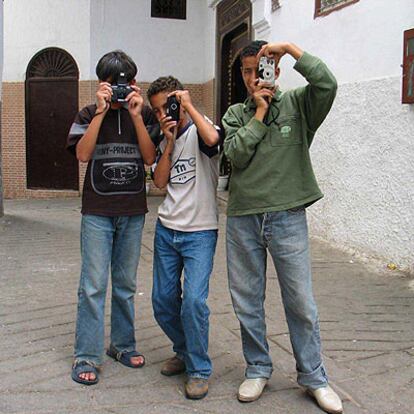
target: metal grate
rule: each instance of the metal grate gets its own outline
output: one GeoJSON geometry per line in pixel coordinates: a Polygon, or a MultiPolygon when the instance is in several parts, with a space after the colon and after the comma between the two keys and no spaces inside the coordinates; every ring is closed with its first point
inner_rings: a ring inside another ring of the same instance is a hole
{"type": "Polygon", "coordinates": [[[27,78],[42,77],[78,77],[78,69],[76,64],[72,57],[66,51],[56,48],[49,48],[43,50],[34,56],[28,65],[27,78]]]}
{"type": "Polygon", "coordinates": [[[281,7],[280,2],[280,0],[272,0],[272,12],[273,12],[279,8],[281,7]]]}
{"type": "Polygon", "coordinates": [[[151,0],[151,17],[162,18],[179,19],[186,20],[186,0],[151,0]]]}
{"type": "Polygon", "coordinates": [[[331,10],[336,8],[337,7],[344,5],[348,3],[354,2],[354,0],[320,0],[320,8],[319,12],[323,12],[331,10]]]}

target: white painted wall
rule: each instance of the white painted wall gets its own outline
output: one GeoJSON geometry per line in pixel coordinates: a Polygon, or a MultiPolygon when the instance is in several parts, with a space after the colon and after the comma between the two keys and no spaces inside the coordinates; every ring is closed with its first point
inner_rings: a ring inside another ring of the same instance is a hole
{"type": "Polygon", "coordinates": [[[27,66],[31,58],[39,51],[47,47],[60,47],[72,55],[78,64],[80,71],[81,79],[88,79],[90,71],[90,13],[89,0],[4,0],[4,74],[3,81],[25,81],[27,66]]]}
{"type": "Polygon", "coordinates": [[[121,1],[105,0],[91,0],[91,78],[95,77],[94,73],[96,62],[104,53],[117,48],[123,49],[127,53],[136,61],[140,69],[139,80],[144,81],[151,81],[159,76],[172,74],[185,83],[201,83],[211,79],[214,72],[214,66],[210,62],[206,65],[206,60],[211,58],[211,46],[206,44],[206,34],[211,32],[211,24],[214,17],[214,11],[208,7],[208,2],[204,0],[195,0],[187,1],[187,20],[151,18],[151,2],[147,0],[125,0],[121,1]]]}
{"type": "Polygon", "coordinates": [[[33,55],[44,48],[53,46],[63,48],[72,55],[78,64],[82,80],[95,79],[95,66],[100,57],[105,53],[114,49],[123,49],[136,61],[140,69],[139,80],[144,81],[151,81],[160,75],[173,74],[186,83],[202,83],[214,78],[215,22],[215,13],[207,0],[195,0],[187,1],[187,19],[183,20],[151,18],[151,2],[146,0],[4,0],[5,24],[5,66],[4,81],[24,81],[28,63],[33,55]]]}
{"type": "MultiPolygon", "coordinates": [[[[314,1],[304,0],[297,0],[293,1],[281,0],[282,7],[274,12],[271,20],[272,30],[271,39],[275,41],[291,41],[321,57],[326,61],[335,73],[339,83],[346,83],[392,76],[401,76],[403,37],[402,30],[414,27],[414,0],[363,0],[323,17],[314,19],[314,1]]],[[[286,73],[291,64],[285,62],[281,65],[283,76],[281,80],[286,87],[297,85],[299,77],[286,73]]]]}
{"type": "MultiPolygon", "coordinates": [[[[282,7],[271,15],[272,34],[269,38],[273,41],[292,41],[321,58],[327,63],[338,79],[339,87],[336,101],[326,121],[317,134],[312,149],[314,165],[325,198],[309,209],[312,232],[339,246],[371,258],[377,258],[384,263],[394,262],[402,269],[414,272],[414,105],[401,105],[401,67],[403,51],[403,31],[414,27],[414,0],[364,0],[321,18],[314,19],[314,1],[304,0],[289,1],[282,0],[282,7]]],[[[283,60],[281,65],[282,75],[280,79],[282,90],[304,84],[303,79],[292,70],[293,61],[290,57],[283,60]]]]}
{"type": "Polygon", "coordinates": [[[205,74],[204,78],[206,81],[215,78],[215,71],[216,35],[216,12],[214,6],[211,5],[211,0],[204,0],[208,7],[205,16],[204,44],[205,56],[205,74]]]}

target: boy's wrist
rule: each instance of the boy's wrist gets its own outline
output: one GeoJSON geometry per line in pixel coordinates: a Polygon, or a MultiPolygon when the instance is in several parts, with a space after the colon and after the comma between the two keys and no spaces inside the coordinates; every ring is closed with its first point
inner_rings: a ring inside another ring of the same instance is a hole
{"type": "Polygon", "coordinates": [[[107,112],[105,108],[103,110],[101,109],[97,109],[93,117],[95,118],[99,118],[103,119],[107,112]]]}
{"type": "Polygon", "coordinates": [[[143,123],[143,118],[141,113],[134,113],[136,114],[130,113],[131,117],[140,122],[141,120],[143,123]]]}
{"type": "Polygon", "coordinates": [[[255,114],[255,118],[260,121],[263,122],[265,116],[267,112],[267,107],[266,109],[261,107],[257,107],[256,113],[255,114]]]}
{"type": "Polygon", "coordinates": [[[303,54],[303,50],[294,44],[289,42],[288,42],[284,45],[284,49],[287,54],[291,55],[294,59],[298,60],[303,54]]]}
{"type": "Polygon", "coordinates": [[[182,106],[187,112],[191,112],[196,109],[195,108],[191,101],[189,102],[184,103],[186,104],[182,104],[182,106]]]}

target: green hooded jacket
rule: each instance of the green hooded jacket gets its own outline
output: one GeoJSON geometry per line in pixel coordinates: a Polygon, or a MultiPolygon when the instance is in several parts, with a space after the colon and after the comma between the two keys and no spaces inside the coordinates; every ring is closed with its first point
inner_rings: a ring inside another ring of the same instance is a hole
{"type": "Polygon", "coordinates": [[[227,214],[231,216],[236,216],[286,210],[300,206],[308,206],[323,197],[316,180],[310,158],[309,149],[316,131],[327,115],[333,103],[337,88],[336,79],[324,63],[318,58],[305,52],[293,67],[309,81],[307,86],[284,92],[276,91],[263,123],[255,119],[256,106],[254,100],[250,97],[243,103],[232,105],[227,111],[222,120],[226,135],[224,143],[224,151],[232,166],[227,214]]]}

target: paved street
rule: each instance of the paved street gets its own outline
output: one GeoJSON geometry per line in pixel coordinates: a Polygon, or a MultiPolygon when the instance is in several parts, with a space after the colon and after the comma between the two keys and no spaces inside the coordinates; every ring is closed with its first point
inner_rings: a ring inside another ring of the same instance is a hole
{"type": "MultiPolygon", "coordinates": [[[[80,386],[71,380],[70,374],[80,261],[79,246],[80,199],[5,201],[6,215],[0,222],[0,413],[16,414],[137,413],[238,413],[295,413],[316,414],[321,412],[313,401],[296,385],[294,364],[275,273],[270,262],[267,298],[268,337],[274,364],[274,374],[262,398],[255,403],[241,404],[236,399],[236,392],[244,371],[238,323],[233,312],[226,281],[224,236],[225,215],[223,206],[220,219],[220,236],[210,290],[211,325],[210,352],[214,365],[209,394],[204,400],[197,402],[186,400],[183,395],[183,377],[166,378],[159,374],[161,363],[172,355],[169,342],[154,321],[150,302],[154,224],[159,197],[151,197],[144,236],[136,301],[136,325],[138,348],[146,355],[147,363],[143,369],[133,370],[106,358],[99,384],[91,387],[80,386]]],[[[375,414],[414,413],[414,281],[396,273],[375,272],[354,259],[319,242],[313,242],[314,291],[319,306],[324,357],[332,385],[344,400],[345,413],[370,413],[375,414]]],[[[106,324],[107,339],[109,332],[109,306],[106,324]]]]}

